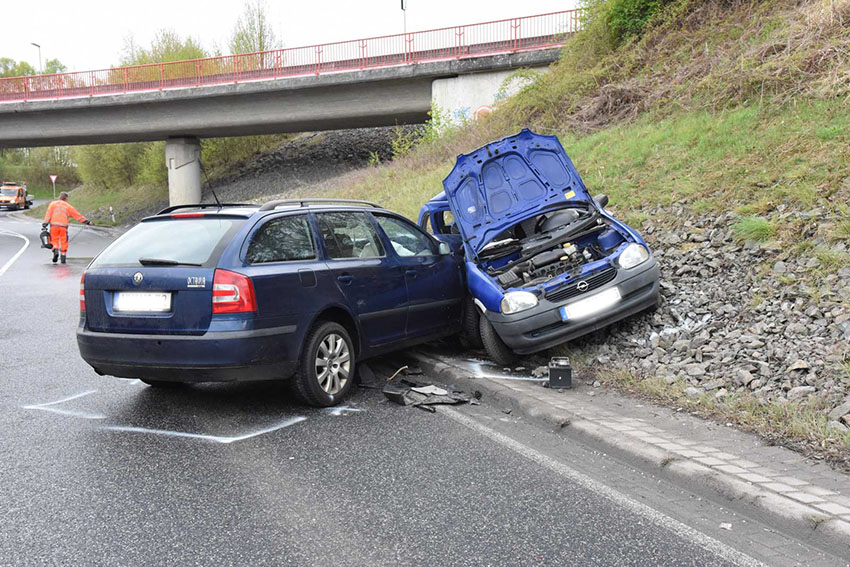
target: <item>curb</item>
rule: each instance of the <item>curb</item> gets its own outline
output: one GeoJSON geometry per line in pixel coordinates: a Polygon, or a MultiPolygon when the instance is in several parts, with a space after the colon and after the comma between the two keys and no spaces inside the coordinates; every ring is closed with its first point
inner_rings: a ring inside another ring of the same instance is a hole
{"type": "Polygon", "coordinates": [[[803,534],[813,543],[846,551],[850,545],[850,523],[776,493],[723,473],[640,440],[621,436],[612,436],[612,431],[564,409],[553,406],[510,386],[485,378],[479,378],[462,369],[420,352],[413,352],[422,367],[438,379],[469,392],[477,390],[486,396],[488,402],[505,407],[543,426],[631,462],[637,461],[639,466],[671,482],[696,493],[744,506],[755,516],[777,526],[803,534]]]}

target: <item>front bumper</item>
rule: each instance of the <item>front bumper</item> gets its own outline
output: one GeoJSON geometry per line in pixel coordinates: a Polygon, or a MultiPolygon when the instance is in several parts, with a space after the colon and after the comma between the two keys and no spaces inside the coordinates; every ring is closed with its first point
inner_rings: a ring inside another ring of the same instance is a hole
{"type": "Polygon", "coordinates": [[[292,326],[246,331],[212,332],[197,336],[106,333],[77,328],[77,342],[82,358],[99,374],[127,378],[144,378],[156,380],[183,382],[272,380],[288,378],[295,370],[299,346],[297,338],[296,327],[292,326]]]}
{"type": "Polygon", "coordinates": [[[597,330],[653,306],[657,304],[659,293],[659,268],[653,256],[647,262],[629,270],[619,270],[617,276],[611,282],[584,295],[562,302],[551,302],[542,297],[535,308],[513,315],[506,315],[488,311],[485,315],[506,345],[519,354],[527,354],[537,352],[597,330]],[[603,291],[618,286],[622,298],[617,304],[606,310],[579,320],[563,322],[559,312],[559,308],[603,291]]]}

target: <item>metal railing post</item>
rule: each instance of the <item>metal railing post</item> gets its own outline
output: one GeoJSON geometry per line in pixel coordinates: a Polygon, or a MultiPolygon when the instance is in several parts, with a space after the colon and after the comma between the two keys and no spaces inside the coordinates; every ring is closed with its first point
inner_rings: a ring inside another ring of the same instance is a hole
{"type": "Polygon", "coordinates": [[[200,86],[201,76],[201,65],[199,60],[197,61],[196,62],[196,86],[200,86]]]}
{"type": "Polygon", "coordinates": [[[90,88],[90,95],[88,96],[92,97],[94,93],[94,72],[89,72],[90,88]]]}
{"type": "Polygon", "coordinates": [[[29,99],[29,83],[28,78],[24,77],[23,79],[24,85],[24,101],[28,101],[29,99]]]}
{"type": "Polygon", "coordinates": [[[240,64],[240,59],[239,55],[235,55],[235,79],[233,83],[238,84],[239,80],[240,68],[239,62],[240,64]]]}
{"type": "Polygon", "coordinates": [[[128,80],[128,73],[129,69],[125,67],[123,71],[124,85],[124,93],[125,95],[128,91],[129,86],[128,85],[129,81],[128,80]]]}
{"type": "Polygon", "coordinates": [[[164,88],[164,64],[161,63],[158,65],[160,78],[160,84],[159,89],[161,92],[164,88]]]}

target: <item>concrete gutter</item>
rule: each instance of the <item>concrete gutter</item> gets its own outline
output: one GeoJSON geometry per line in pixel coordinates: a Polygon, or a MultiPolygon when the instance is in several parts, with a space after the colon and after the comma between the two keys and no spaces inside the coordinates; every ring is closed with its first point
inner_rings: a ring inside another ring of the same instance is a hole
{"type": "Polygon", "coordinates": [[[790,477],[787,467],[779,468],[776,462],[761,462],[751,453],[741,457],[705,446],[703,441],[689,440],[679,432],[664,431],[648,420],[616,417],[600,408],[580,408],[557,391],[542,388],[538,383],[480,377],[452,360],[418,352],[416,357],[427,375],[468,392],[481,391],[485,402],[502,407],[570,438],[603,451],[693,492],[739,509],[782,529],[805,535],[813,543],[845,557],[850,546],[850,480],[836,472],[833,485],[825,487],[816,483],[824,474],[812,475],[806,480],[806,469],[801,467],[790,477]],[[848,489],[840,493],[836,487],[848,489]]]}

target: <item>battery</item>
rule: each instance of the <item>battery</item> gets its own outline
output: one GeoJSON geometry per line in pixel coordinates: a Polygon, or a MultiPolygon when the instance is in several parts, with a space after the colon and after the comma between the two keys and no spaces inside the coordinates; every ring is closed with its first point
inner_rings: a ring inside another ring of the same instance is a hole
{"type": "Polygon", "coordinates": [[[568,357],[551,357],[549,364],[549,387],[557,389],[567,389],[572,387],[572,368],[568,357]]]}

